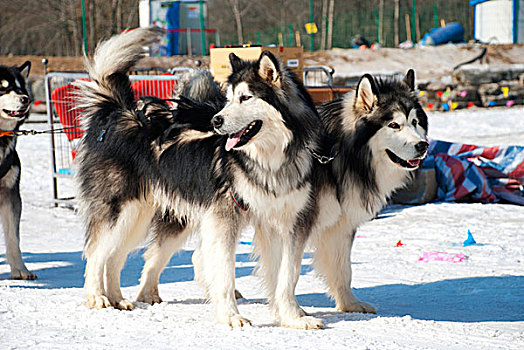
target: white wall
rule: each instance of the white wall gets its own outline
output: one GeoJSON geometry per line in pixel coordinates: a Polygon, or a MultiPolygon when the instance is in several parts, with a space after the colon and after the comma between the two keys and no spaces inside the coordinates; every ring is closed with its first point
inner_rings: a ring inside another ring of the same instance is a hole
{"type": "Polygon", "coordinates": [[[148,0],[140,0],[139,3],[139,26],[142,27],[147,27],[151,24],[150,11],[150,1],[148,0]]]}
{"type": "Polygon", "coordinates": [[[492,0],[476,5],[475,10],[475,38],[483,42],[502,43],[513,43],[513,0],[492,0]]]}

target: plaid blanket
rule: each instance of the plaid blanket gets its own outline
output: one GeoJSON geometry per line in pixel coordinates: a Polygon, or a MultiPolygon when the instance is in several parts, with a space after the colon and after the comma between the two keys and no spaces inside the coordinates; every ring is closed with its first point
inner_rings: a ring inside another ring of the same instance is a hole
{"type": "Polygon", "coordinates": [[[517,204],[524,205],[524,147],[518,146],[507,146],[485,147],[473,145],[454,143],[436,140],[431,140],[428,155],[423,164],[424,168],[435,168],[438,186],[437,201],[469,201],[496,202],[502,199],[517,204]]]}

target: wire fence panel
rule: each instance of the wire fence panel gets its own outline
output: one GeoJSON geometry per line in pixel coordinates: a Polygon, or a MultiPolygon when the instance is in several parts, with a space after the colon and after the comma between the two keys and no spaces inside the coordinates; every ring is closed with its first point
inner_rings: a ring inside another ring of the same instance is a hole
{"type": "MultiPolygon", "coordinates": [[[[398,16],[395,16],[395,1],[383,1],[384,7],[380,8],[378,1],[359,2],[361,3],[337,0],[333,18],[332,47],[349,48],[353,47],[352,39],[357,35],[361,35],[371,43],[377,43],[385,47],[395,47],[395,37],[398,36],[398,43],[405,41],[409,38],[417,42],[432,28],[439,27],[444,23],[458,22],[465,28],[465,42],[473,39],[473,10],[468,1],[448,0],[418,0],[414,9],[412,0],[398,0],[398,16]]],[[[234,25],[221,29],[221,45],[236,45],[241,44],[294,46],[299,45],[309,47],[309,36],[306,32],[304,25],[310,20],[308,11],[303,11],[302,19],[266,27],[261,24],[245,25],[243,29],[244,43],[239,43],[234,25]]],[[[327,41],[327,36],[322,36],[322,31],[327,31],[328,25],[327,17],[322,17],[321,5],[323,1],[315,1],[315,7],[314,20],[318,27],[318,32],[314,36],[314,47],[316,51],[323,46],[321,42],[322,38],[327,41]]],[[[307,0],[289,0],[285,2],[287,6],[302,7],[307,6],[307,0]]],[[[257,20],[246,16],[250,23],[257,20]]]]}
{"type": "MultiPolygon", "coordinates": [[[[52,131],[50,137],[51,151],[53,201],[56,203],[70,203],[74,196],[74,186],[70,183],[75,171],[75,160],[80,140],[83,135],[83,131],[81,123],[82,110],[77,105],[77,98],[78,88],[73,85],[73,81],[90,79],[86,73],[55,72],[46,75],[45,85],[46,89],[48,128],[52,131]]],[[[172,93],[182,75],[131,75],[130,78],[136,99],[145,96],[154,96],[165,99],[172,97],[172,93]]]]}

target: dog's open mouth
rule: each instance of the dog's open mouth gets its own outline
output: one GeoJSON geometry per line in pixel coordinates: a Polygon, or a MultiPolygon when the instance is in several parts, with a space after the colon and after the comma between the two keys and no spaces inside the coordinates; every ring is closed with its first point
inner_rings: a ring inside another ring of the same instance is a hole
{"type": "Polygon", "coordinates": [[[386,152],[390,159],[396,164],[404,168],[410,169],[414,169],[418,167],[421,163],[421,159],[417,158],[418,159],[405,160],[399,157],[391,151],[388,149],[386,149],[386,152]]]}
{"type": "Polygon", "coordinates": [[[240,147],[246,144],[260,131],[262,124],[262,120],[257,120],[252,122],[244,128],[238,132],[233,134],[229,134],[225,147],[226,151],[230,151],[231,149],[240,147]]]}
{"type": "Polygon", "coordinates": [[[12,111],[4,109],[2,110],[4,114],[5,114],[10,117],[17,118],[21,117],[22,116],[27,112],[27,108],[26,108],[15,111],[12,111]]]}

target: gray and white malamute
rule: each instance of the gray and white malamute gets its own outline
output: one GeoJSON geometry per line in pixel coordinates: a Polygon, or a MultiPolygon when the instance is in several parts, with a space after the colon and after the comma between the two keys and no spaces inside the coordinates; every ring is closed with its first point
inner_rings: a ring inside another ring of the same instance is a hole
{"type": "Polygon", "coordinates": [[[31,63],[27,61],[20,66],[9,67],[0,65],[0,197],[0,216],[3,226],[6,245],[6,260],[11,268],[11,279],[36,280],[36,275],[29,271],[23,262],[19,245],[20,241],[19,228],[22,205],[20,195],[20,175],[21,167],[20,160],[16,151],[16,132],[29,115],[30,105],[30,98],[26,86],[26,80],[29,74],[31,63]]]}
{"type": "Polygon", "coordinates": [[[314,176],[315,215],[310,243],[315,250],[314,263],[316,270],[324,277],[329,288],[329,293],[334,299],[339,310],[345,312],[375,312],[374,308],[356,298],[350,289],[351,277],[350,254],[357,227],[372,219],[386,203],[387,199],[395,190],[407,185],[424,158],[428,147],[426,137],[428,124],[427,117],[417,100],[414,90],[414,72],[410,69],[403,80],[392,78],[375,78],[368,74],[362,77],[355,91],[348,93],[345,97],[320,106],[319,111],[332,148],[331,155],[335,157],[329,164],[316,166],[314,176]]]}
{"type": "Polygon", "coordinates": [[[171,112],[164,102],[154,99],[136,103],[126,72],[141,56],[142,48],[158,34],[158,29],[148,28],[118,35],[98,46],[93,62],[86,64],[92,82],[80,82],[82,106],[85,110],[85,134],[80,149],[78,175],[81,201],[87,222],[85,287],[88,306],[97,308],[113,306],[122,309],[132,309],[133,305],[121,296],[120,273],[129,252],[145,238],[150,222],[154,221],[152,242],[145,255],[145,263],[138,300],[151,303],[160,301],[157,279],[173,253],[180,248],[190,234],[199,231],[202,243],[193,256],[196,280],[204,287],[206,296],[215,304],[217,321],[236,327],[250,323],[239,314],[235,297],[235,247],[240,230],[249,224],[256,227],[256,252],[259,257],[258,269],[264,280],[272,310],[284,326],[296,328],[321,328],[322,324],[299,307],[294,294],[307,235],[296,233],[310,230],[310,221],[313,158],[309,152],[318,150],[317,132],[321,129],[321,122],[309,94],[293,74],[269,52],[264,52],[257,61],[249,62],[230,55],[232,73],[229,79],[225,106],[211,80],[203,80],[203,89],[196,87],[195,96],[180,99],[177,110],[171,112]],[[202,103],[202,95],[209,94],[202,103]]]}

